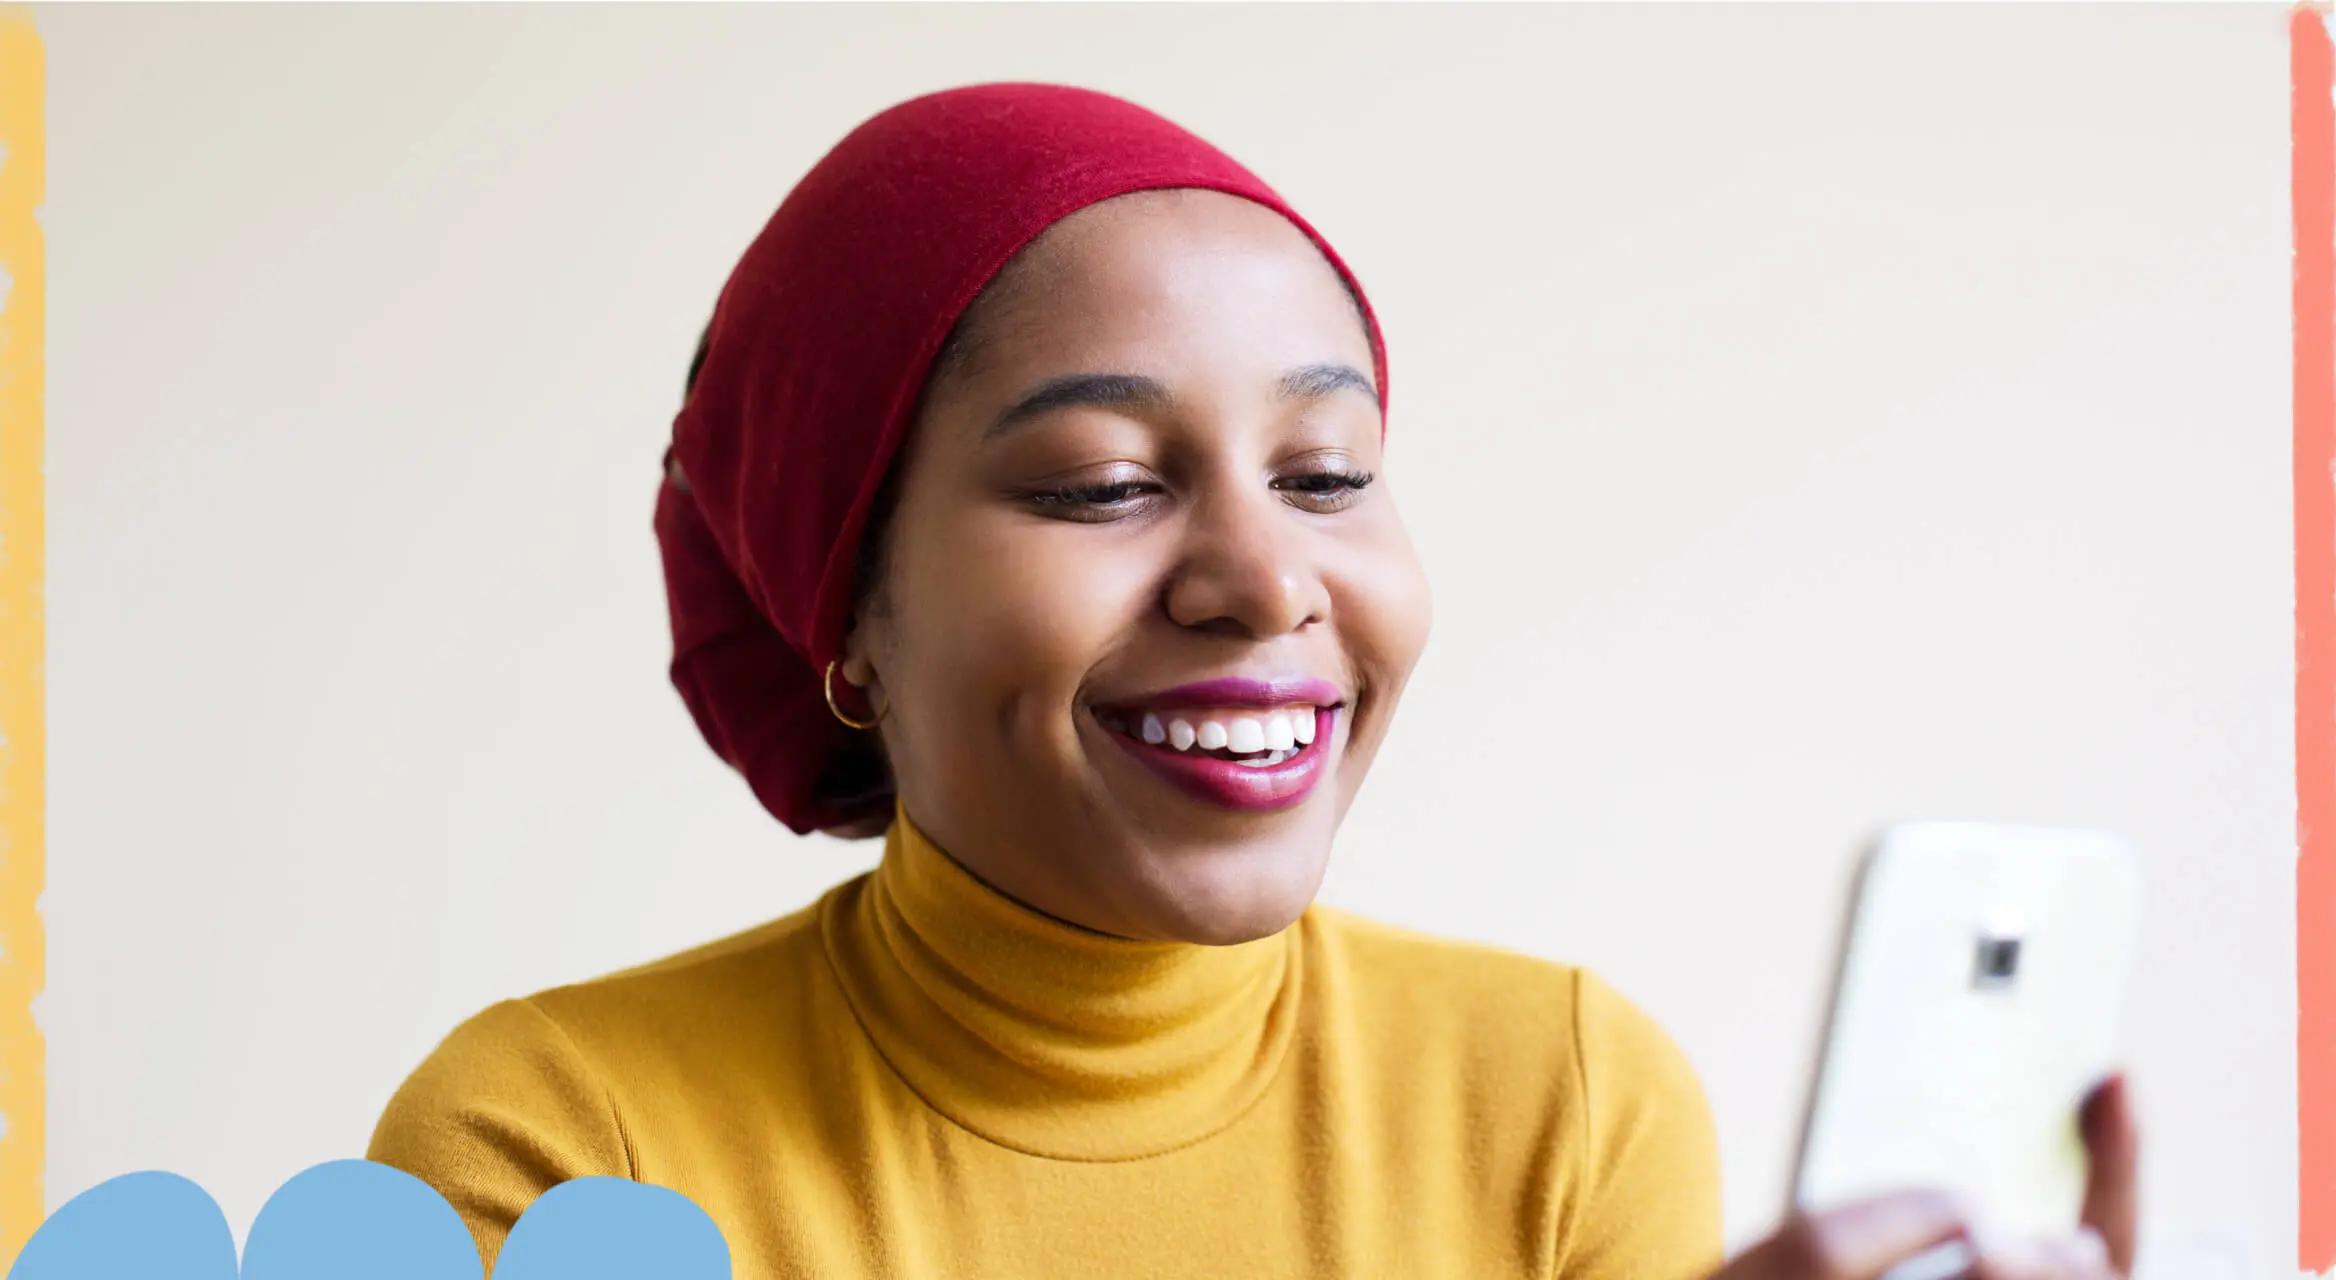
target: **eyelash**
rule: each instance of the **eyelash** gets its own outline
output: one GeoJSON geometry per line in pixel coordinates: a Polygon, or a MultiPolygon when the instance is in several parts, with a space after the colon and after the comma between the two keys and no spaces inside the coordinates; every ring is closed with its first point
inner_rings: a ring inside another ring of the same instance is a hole
{"type": "MultiPolygon", "coordinates": [[[[1375,478],[1373,473],[1357,471],[1327,470],[1311,473],[1291,478],[1300,481],[1328,480],[1336,482],[1337,488],[1355,493],[1369,486],[1375,478]]],[[[1325,491],[1299,488],[1298,492],[1319,493],[1325,491]]]]}
{"type": "MultiPolygon", "coordinates": [[[[1041,508],[1103,508],[1122,503],[1137,490],[1151,487],[1147,481],[1118,481],[1104,484],[1069,486],[1033,491],[1027,497],[1041,508]]],[[[1302,475],[1275,482],[1275,487],[1317,498],[1331,498],[1340,504],[1327,510],[1339,510],[1376,479],[1373,473],[1359,471],[1327,470],[1302,475]],[[1329,488],[1293,487],[1289,482],[1332,482],[1329,488]]]]}

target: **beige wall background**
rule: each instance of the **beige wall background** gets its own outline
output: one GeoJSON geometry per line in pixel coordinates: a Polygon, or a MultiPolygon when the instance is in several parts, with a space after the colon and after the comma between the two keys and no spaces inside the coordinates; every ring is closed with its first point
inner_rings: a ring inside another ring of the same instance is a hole
{"type": "Polygon", "coordinates": [[[2145,1246],[2201,1275],[2289,1273],[2295,1231],[2286,59],[2283,7],[880,6],[36,8],[49,51],[49,982],[49,1204],[131,1168],[173,1168],[212,1189],[240,1233],[282,1178],[359,1150],[389,1090],[447,1028],[490,1000],[620,967],[783,912],[873,861],[874,845],[791,838],[704,748],[663,676],[668,640],[649,512],[689,349],[727,268],[796,177],[859,119],[910,94],[977,79],[1064,79],[1131,96],[1210,137],[1278,186],[1349,255],[1387,320],[1394,468],[1438,592],[1438,627],[1393,739],[1347,826],[1325,896],[1376,916],[1593,965],[1662,1018],[1702,1069],[1722,1127],[1731,1243],[1767,1229],[1779,1207],[1854,848],[1891,817],[1959,817],[2106,825],[2141,843],[2150,893],[2127,1042],[2147,1131],[2145,1246]]]}

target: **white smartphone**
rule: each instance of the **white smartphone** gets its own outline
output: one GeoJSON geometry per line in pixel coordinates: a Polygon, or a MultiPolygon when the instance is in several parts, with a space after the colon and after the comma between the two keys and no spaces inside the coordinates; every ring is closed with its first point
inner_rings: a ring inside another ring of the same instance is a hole
{"type": "MultiPolygon", "coordinates": [[[[1896,1189],[1934,1186],[1969,1198],[1986,1228],[2016,1234],[2066,1236],[2078,1227],[2087,1161],[2077,1117],[2084,1096],[2118,1063],[2123,1005],[2137,927],[2139,876],[2131,845],[2117,835],[2097,830],[1927,820],[1890,825],[1866,849],[1854,882],[1825,1029],[1798,1146],[1789,1207],[1814,1212],[1896,1189]]],[[[1969,1263],[1968,1251],[1951,1244],[1892,1271],[1893,1280],[1956,1274],[1969,1263]]]]}

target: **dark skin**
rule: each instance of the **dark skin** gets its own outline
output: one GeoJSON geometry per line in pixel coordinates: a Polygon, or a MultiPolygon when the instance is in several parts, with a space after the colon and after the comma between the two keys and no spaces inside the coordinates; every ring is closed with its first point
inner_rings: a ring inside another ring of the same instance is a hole
{"type": "Polygon", "coordinates": [[[930,387],[904,455],[882,578],[850,628],[841,674],[888,711],[879,731],[905,810],[953,857],[1008,895],[1066,921],[1119,937],[1226,944],[1269,936],[1296,920],[1320,887],[1334,833],[1372,761],[1428,632],[1428,589],[1385,478],[1370,344],[1339,278],[1294,226],[1260,205],[1211,192],[1144,193],[1092,206],[1055,224],[1018,261],[1004,307],[985,304],[971,358],[930,387]],[[1225,676],[1319,678],[1343,697],[1320,785],[1297,805],[1265,814],[1217,807],[1179,793],[1113,744],[1095,709],[1186,682],[1225,676]],[[1059,403],[997,428],[1000,415],[1038,388],[1065,377],[1103,374],[1149,379],[1157,391],[1108,403],[1059,403]],[[1353,377],[1319,376],[1291,394],[1292,370],[1351,370],[1353,377]]]}
{"type": "MultiPolygon", "coordinates": [[[[879,738],[903,806],[940,847],[1002,893],[1075,926],[1126,938],[1231,944],[1269,936],[1297,919],[1320,887],[1334,835],[1382,742],[1428,633],[1429,592],[1388,483],[1368,336],[1340,279],[1302,233],[1270,209],[1219,192],[1144,192],[1094,205],[1056,223],[1011,264],[968,314],[960,348],[936,370],[902,456],[883,554],[848,631],[841,671],[862,707],[886,707],[879,738]],[[1223,809],[1180,793],[1126,758],[1093,712],[1098,704],[1225,674],[1330,680],[1344,696],[1323,782],[1299,805],[1267,814],[1223,809]],[[1149,379],[1145,395],[1089,396],[998,423],[1035,389],[1089,373],[1149,379]]],[[[1718,1271],[1713,1280],[1866,1280],[1969,1227],[1953,1199],[1918,1189],[1788,1221],[1718,1271]]],[[[2089,1096],[2081,1117],[2091,1164],[2080,1233],[2062,1241],[1982,1241],[1978,1280],[2097,1280],[2130,1275],[2135,1243],[2137,1134],[2121,1081],[2089,1096]]]]}

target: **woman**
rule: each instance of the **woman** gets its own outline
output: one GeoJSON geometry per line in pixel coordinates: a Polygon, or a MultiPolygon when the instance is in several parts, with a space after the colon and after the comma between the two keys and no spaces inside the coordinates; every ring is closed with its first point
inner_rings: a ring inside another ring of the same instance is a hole
{"type": "MultiPolygon", "coordinates": [[[[1387,366],[1375,316],[1344,262],[1270,188],[1206,143],[1132,103],[1066,86],[991,83],[911,99],[854,129],[788,196],[725,285],[676,425],[657,513],[677,646],[672,676],[706,738],[790,828],[884,836],[878,867],[766,926],[643,967],[493,1006],[456,1029],[389,1103],[371,1153],[440,1187],[492,1255],[517,1215],[549,1185],[586,1174],[631,1177],[685,1192],[725,1231],[739,1276],[1705,1276],[1721,1265],[1717,1141],[1696,1075],[1660,1027],[1589,971],[1380,926],[1313,903],[1335,832],[1383,739],[1426,636],[1429,600],[1383,465],[1387,366]]],[[[1731,1277],[1865,1276],[1964,1229],[1945,1200],[1916,1193],[1789,1225],[1722,1273],[1731,1277]]],[[[2131,1139],[2120,1094],[2100,1101],[2093,1222],[2108,1239],[1995,1257],[1996,1275],[2107,1276],[2130,1262],[2131,1139]]]]}

